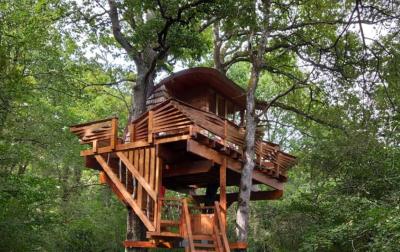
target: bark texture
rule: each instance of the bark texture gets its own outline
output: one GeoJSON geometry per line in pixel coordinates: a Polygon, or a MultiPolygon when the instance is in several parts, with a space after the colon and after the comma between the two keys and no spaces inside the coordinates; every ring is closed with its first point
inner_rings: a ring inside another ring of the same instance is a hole
{"type": "Polygon", "coordinates": [[[244,163],[241,175],[241,181],[239,190],[238,207],[236,219],[236,233],[238,241],[247,242],[249,226],[250,202],[250,198],[252,186],[252,176],[255,164],[254,160],[255,158],[256,124],[256,103],[255,94],[259,81],[261,69],[265,64],[264,56],[266,52],[269,32],[269,21],[271,1],[269,0],[264,0],[258,5],[256,1],[256,8],[262,11],[260,18],[263,20],[260,34],[257,43],[253,44],[255,32],[252,33],[249,40],[249,48],[250,62],[252,65],[251,75],[248,86],[246,98],[246,125],[245,140],[244,163]]]}
{"type": "Polygon", "coordinates": [[[246,128],[245,141],[244,164],[241,175],[240,192],[239,191],[238,207],[236,219],[237,229],[236,229],[238,241],[247,242],[248,232],[249,206],[252,185],[252,175],[255,164],[254,165],[255,147],[255,135],[256,131],[255,110],[255,91],[257,87],[259,79],[259,70],[253,67],[253,68],[249,82],[247,94],[246,115],[246,128]]]}

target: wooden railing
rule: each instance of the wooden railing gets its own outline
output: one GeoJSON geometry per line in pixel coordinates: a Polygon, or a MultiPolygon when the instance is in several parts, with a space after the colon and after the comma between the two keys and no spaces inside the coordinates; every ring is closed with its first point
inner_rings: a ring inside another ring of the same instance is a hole
{"type": "Polygon", "coordinates": [[[78,136],[81,144],[92,144],[93,151],[96,152],[99,146],[105,147],[104,146],[110,147],[114,150],[117,144],[118,130],[118,120],[117,116],[112,118],[96,121],[70,126],[70,131],[78,136]]]}
{"type": "MultiPolygon", "coordinates": [[[[90,155],[138,148],[169,141],[177,141],[191,138],[193,136],[202,136],[216,143],[227,153],[234,153],[236,158],[240,160],[243,156],[245,129],[217,115],[194,107],[190,105],[174,99],[170,99],[156,106],[142,115],[136,120],[128,125],[126,134],[120,144],[118,144],[118,119],[114,118],[83,124],[71,126],[71,131],[78,136],[82,144],[92,144],[92,150],[86,150],[82,155],[90,155]]],[[[278,145],[266,142],[262,140],[262,134],[258,132],[256,139],[255,154],[256,168],[269,175],[281,179],[286,179],[288,169],[296,162],[294,157],[281,151],[278,145]]]]}
{"type": "Polygon", "coordinates": [[[159,196],[158,199],[156,215],[156,226],[157,228],[155,232],[159,234],[163,232],[174,233],[178,234],[182,236],[182,227],[181,229],[182,224],[181,220],[183,208],[182,205],[182,199],[174,198],[164,198],[159,196]]]}
{"type": "MultiPolygon", "coordinates": [[[[170,99],[156,106],[129,125],[129,134],[131,141],[147,141],[151,144],[154,139],[159,139],[176,136],[200,134],[218,143],[225,148],[233,150],[241,156],[243,155],[245,128],[238,126],[226,119],[218,116],[216,114],[199,109],[178,100],[170,99]]],[[[258,132],[256,138],[256,144],[255,149],[257,168],[272,172],[269,174],[277,177],[282,176],[286,176],[287,169],[294,164],[295,158],[281,151],[278,145],[267,142],[262,140],[262,133],[258,132]]]]}

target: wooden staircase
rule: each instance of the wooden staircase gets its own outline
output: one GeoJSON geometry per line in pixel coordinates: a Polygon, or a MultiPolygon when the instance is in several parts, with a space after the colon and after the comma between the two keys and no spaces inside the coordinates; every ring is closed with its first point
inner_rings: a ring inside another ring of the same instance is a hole
{"type": "Polygon", "coordinates": [[[102,154],[93,155],[102,168],[101,182],[106,183],[110,186],[113,191],[124,204],[131,207],[144,224],[148,231],[155,231],[157,224],[156,218],[158,191],[160,180],[158,173],[160,162],[155,156],[155,147],[146,147],[140,149],[124,152],[115,152],[115,154],[101,155],[102,154]]]}
{"type": "MultiPolygon", "coordinates": [[[[102,182],[107,183],[122,202],[134,210],[148,230],[147,237],[154,242],[155,247],[168,243],[171,244],[179,241],[186,251],[194,252],[201,251],[209,251],[226,252],[230,251],[229,245],[221,212],[221,208],[219,202],[215,202],[214,206],[205,206],[189,205],[188,199],[164,199],[156,194],[155,188],[149,183],[147,178],[141,175],[141,155],[137,158],[139,161],[138,166],[135,166],[135,154],[133,153],[133,162],[130,161],[130,153],[116,152],[116,156],[112,157],[111,156],[95,155],[97,161],[103,169],[102,182]],[[139,191],[141,191],[142,197],[137,196],[139,191]]],[[[145,162],[148,159],[143,156],[145,162]]]]}

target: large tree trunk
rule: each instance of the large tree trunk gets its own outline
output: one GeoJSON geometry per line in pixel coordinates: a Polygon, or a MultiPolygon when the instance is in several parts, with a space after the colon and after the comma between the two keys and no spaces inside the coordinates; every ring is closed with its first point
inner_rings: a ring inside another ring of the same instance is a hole
{"type": "Polygon", "coordinates": [[[255,150],[254,148],[255,144],[256,122],[255,121],[255,93],[259,79],[259,72],[258,68],[253,66],[249,82],[247,94],[246,115],[245,151],[244,154],[244,164],[241,175],[240,192],[239,192],[237,216],[236,217],[236,222],[237,226],[236,231],[237,237],[239,241],[247,242],[248,232],[249,208],[250,197],[252,185],[252,175],[255,164],[254,162],[255,150]]]}
{"type": "MultiPolygon", "coordinates": [[[[136,65],[137,73],[136,83],[132,86],[131,105],[131,110],[129,114],[129,121],[133,121],[146,111],[146,100],[153,86],[154,86],[155,70],[145,64],[152,61],[150,57],[156,55],[151,53],[144,55],[140,55],[143,62],[135,61],[136,65]]],[[[128,207],[127,222],[127,227],[126,240],[134,240],[138,241],[146,239],[146,228],[138,216],[134,213],[132,209],[128,207]]],[[[126,251],[131,252],[148,251],[144,248],[127,248],[126,251]]]]}

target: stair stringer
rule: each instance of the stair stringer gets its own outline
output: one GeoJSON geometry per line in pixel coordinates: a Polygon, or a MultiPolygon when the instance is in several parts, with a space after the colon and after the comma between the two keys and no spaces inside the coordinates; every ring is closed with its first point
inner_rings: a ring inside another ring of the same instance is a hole
{"type": "Polygon", "coordinates": [[[156,230],[158,224],[157,219],[158,190],[160,186],[161,178],[161,169],[162,161],[157,155],[156,146],[148,146],[127,151],[110,153],[106,160],[102,155],[98,154],[94,156],[104,172],[107,178],[107,182],[124,204],[132,208],[135,213],[143,223],[148,231],[152,232],[156,230]],[[111,159],[116,161],[109,163],[110,155],[115,156],[111,159]]]}

